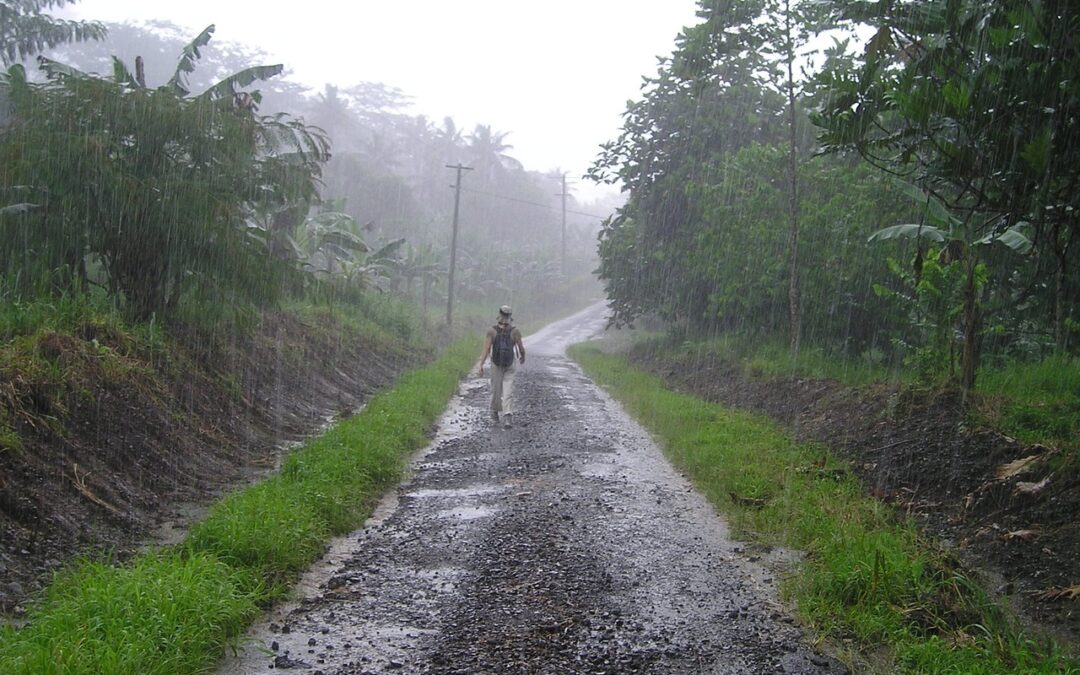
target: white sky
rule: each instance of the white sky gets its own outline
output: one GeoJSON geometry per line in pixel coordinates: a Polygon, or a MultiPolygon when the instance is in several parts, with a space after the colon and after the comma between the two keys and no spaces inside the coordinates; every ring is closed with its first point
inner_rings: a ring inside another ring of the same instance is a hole
{"type": "Polygon", "coordinates": [[[578,198],[589,199],[597,194],[591,183],[580,178],[596,156],[600,143],[616,138],[627,99],[637,98],[642,76],[656,74],[656,56],[669,56],[680,28],[695,23],[696,0],[376,0],[281,2],[262,0],[186,0],[170,2],[139,0],[82,0],[59,15],[112,22],[164,19],[192,29],[192,36],[211,23],[216,25],[215,39],[253,44],[287,66],[292,78],[320,89],[327,82],[343,87],[367,80],[395,86],[414,99],[413,114],[426,114],[436,123],[447,115],[468,132],[478,123],[490,124],[497,132],[508,132],[509,153],[534,171],[567,170],[578,198]]]}

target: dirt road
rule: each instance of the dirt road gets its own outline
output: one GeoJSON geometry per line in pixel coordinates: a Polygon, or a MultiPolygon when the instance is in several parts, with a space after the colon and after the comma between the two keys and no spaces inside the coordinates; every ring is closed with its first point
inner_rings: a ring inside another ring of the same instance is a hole
{"type": "Polygon", "coordinates": [[[515,427],[495,428],[489,418],[487,382],[468,378],[443,419],[437,438],[414,462],[412,478],[386,498],[365,528],[337,541],[323,561],[301,580],[297,601],[279,608],[252,631],[242,654],[222,664],[220,673],[263,673],[279,670],[331,673],[836,673],[844,669],[809,649],[776,597],[774,576],[748,559],[706,502],[670,467],[644,431],[564,357],[564,346],[601,332],[605,322],[599,306],[526,338],[528,361],[517,373],[515,427]]]}

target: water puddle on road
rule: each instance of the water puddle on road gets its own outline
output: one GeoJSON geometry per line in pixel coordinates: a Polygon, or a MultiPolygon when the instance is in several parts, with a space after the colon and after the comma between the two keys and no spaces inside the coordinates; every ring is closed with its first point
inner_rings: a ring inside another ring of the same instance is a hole
{"type": "Polygon", "coordinates": [[[419,499],[447,499],[460,500],[488,495],[498,494],[505,491],[505,486],[487,484],[462,488],[432,489],[420,489],[404,492],[401,496],[419,499]]]}
{"type": "Polygon", "coordinates": [[[497,513],[497,509],[483,506],[464,506],[440,511],[435,515],[442,519],[469,520],[490,517],[497,513]]]}
{"type": "Polygon", "coordinates": [[[617,467],[610,463],[589,463],[582,466],[578,469],[581,476],[592,478],[607,478],[613,476],[616,472],[617,467]]]}

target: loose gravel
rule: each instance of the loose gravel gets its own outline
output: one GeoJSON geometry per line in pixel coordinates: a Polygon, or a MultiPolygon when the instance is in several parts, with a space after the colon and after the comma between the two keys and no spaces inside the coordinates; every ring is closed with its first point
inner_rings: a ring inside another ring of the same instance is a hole
{"type": "Polygon", "coordinates": [[[277,607],[250,634],[239,654],[222,663],[220,673],[263,673],[279,670],[328,674],[409,673],[840,673],[842,666],[811,649],[785,607],[778,601],[773,573],[751,559],[702,497],[669,465],[648,435],[564,356],[565,345],[598,333],[604,326],[602,308],[595,307],[525,339],[529,359],[516,375],[514,427],[505,430],[490,421],[487,380],[466,379],[443,419],[433,444],[414,460],[412,477],[384,500],[364,529],[335,541],[322,561],[299,582],[296,601],[277,607]]]}

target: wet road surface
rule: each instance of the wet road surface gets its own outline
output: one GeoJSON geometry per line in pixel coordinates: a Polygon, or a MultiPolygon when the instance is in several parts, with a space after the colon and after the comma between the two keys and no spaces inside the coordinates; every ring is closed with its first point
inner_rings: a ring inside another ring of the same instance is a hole
{"type": "Polygon", "coordinates": [[[470,377],[444,416],[434,443],[414,460],[412,477],[384,500],[365,528],[334,542],[326,557],[301,580],[295,601],[278,607],[251,632],[240,655],[223,662],[220,673],[310,672],[327,674],[406,673],[834,673],[844,670],[808,648],[777,598],[773,574],[746,559],[711,508],[667,462],[645,432],[563,355],[566,345],[599,333],[605,325],[600,306],[525,338],[529,358],[515,379],[515,426],[497,429],[490,420],[487,381],[470,377]]]}

